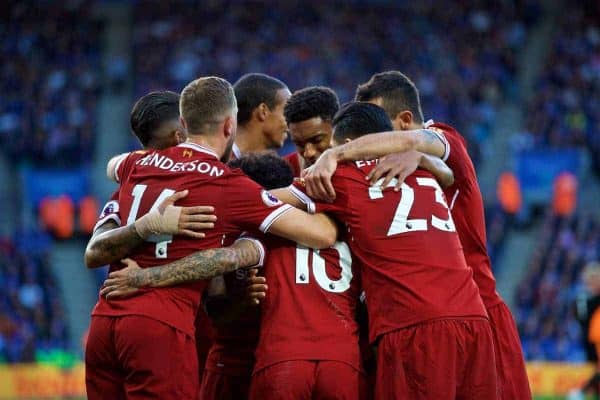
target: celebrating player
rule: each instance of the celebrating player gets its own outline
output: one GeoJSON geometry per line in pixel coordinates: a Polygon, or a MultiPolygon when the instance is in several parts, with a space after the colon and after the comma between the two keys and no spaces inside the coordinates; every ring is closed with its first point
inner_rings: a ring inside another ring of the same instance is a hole
{"type": "MultiPolygon", "coordinates": [[[[207,248],[232,242],[242,230],[254,228],[282,235],[308,246],[327,247],[333,243],[337,234],[336,226],[324,216],[313,217],[282,203],[244,176],[229,169],[218,160],[231,151],[236,129],[236,103],[231,85],[220,78],[211,77],[195,80],[184,89],[180,104],[182,121],[189,134],[189,142],[165,150],[127,156],[118,166],[117,173],[122,182],[119,199],[122,214],[128,224],[179,189],[189,188],[189,195],[183,200],[184,205],[214,204],[215,212],[219,217],[213,230],[200,242],[178,237],[151,237],[152,242],[139,246],[131,256],[144,267],[183,257],[202,247],[207,248]]],[[[148,397],[151,393],[158,398],[195,398],[197,394],[197,371],[193,335],[193,318],[198,307],[200,294],[207,283],[202,282],[161,289],[146,289],[127,299],[108,302],[101,297],[95,309],[91,330],[97,330],[96,344],[113,347],[115,356],[128,350],[127,357],[114,358],[113,365],[95,365],[97,369],[130,371],[122,384],[129,397],[148,397]],[[116,335],[115,325],[127,325],[120,335],[116,335]],[[177,369],[168,363],[177,359],[177,369]],[[162,345],[155,345],[159,337],[162,345]]]]}
{"type": "MultiPolygon", "coordinates": [[[[398,192],[388,189],[396,185],[395,179],[386,187],[370,186],[367,178],[376,165],[377,160],[341,164],[331,180],[337,194],[333,203],[308,203],[308,208],[330,213],[346,224],[353,254],[364,266],[362,277],[369,311],[371,340],[378,343],[378,358],[376,399],[415,399],[496,398],[497,394],[492,333],[479,292],[472,278],[472,271],[465,262],[458,236],[441,188],[428,172],[417,170],[405,179],[398,192]]],[[[343,107],[334,120],[334,139],[337,144],[354,140],[363,134],[393,129],[384,110],[373,104],[356,102],[343,107]]]]}
{"type": "MultiPolygon", "coordinates": [[[[327,181],[338,160],[356,160],[387,155],[413,148],[425,148],[426,153],[431,151],[430,140],[432,133],[443,135],[448,145],[446,153],[447,161],[455,175],[455,183],[444,191],[450,204],[467,263],[472,268],[474,278],[489,316],[494,338],[500,398],[505,399],[530,399],[531,395],[518,332],[510,311],[496,290],[496,285],[486,247],[486,232],[482,197],[473,164],[467,152],[464,138],[452,127],[443,123],[424,122],[417,88],[409,78],[397,71],[390,71],[374,75],[369,81],[358,88],[356,98],[361,101],[368,101],[383,107],[393,122],[394,127],[398,132],[370,135],[339,147],[324,156],[317,167],[306,177],[308,185],[321,195],[332,190],[327,181]]],[[[391,171],[389,179],[401,169],[405,175],[405,166],[398,164],[396,159],[376,167],[369,176],[372,182],[391,171]]]]}

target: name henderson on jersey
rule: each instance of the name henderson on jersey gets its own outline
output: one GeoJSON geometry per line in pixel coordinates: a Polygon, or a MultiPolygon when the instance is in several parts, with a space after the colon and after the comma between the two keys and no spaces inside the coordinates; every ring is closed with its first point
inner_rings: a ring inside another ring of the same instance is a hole
{"type": "Polygon", "coordinates": [[[164,155],[160,155],[157,153],[151,153],[140,159],[136,163],[136,165],[145,166],[152,166],[171,172],[190,172],[195,170],[200,173],[216,177],[223,175],[224,171],[223,169],[213,165],[206,161],[193,160],[188,162],[175,162],[170,158],[164,155]]]}

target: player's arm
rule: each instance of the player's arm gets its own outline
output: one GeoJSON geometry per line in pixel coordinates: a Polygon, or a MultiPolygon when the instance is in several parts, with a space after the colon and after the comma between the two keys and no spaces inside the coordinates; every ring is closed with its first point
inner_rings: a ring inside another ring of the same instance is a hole
{"type": "Polygon", "coordinates": [[[119,166],[125,159],[130,153],[123,153],[118,155],[114,156],[108,161],[107,166],[106,173],[108,178],[118,183],[119,181],[118,175],[117,173],[119,166]]]}
{"type": "Polygon", "coordinates": [[[303,172],[303,177],[306,181],[307,193],[314,198],[324,200],[331,200],[335,198],[335,191],[331,183],[331,178],[337,167],[338,162],[375,159],[397,153],[402,153],[414,150],[441,158],[447,156],[447,143],[443,137],[431,129],[420,129],[408,131],[392,131],[366,135],[344,144],[325,151],[313,166],[303,172]]]}
{"type": "Polygon", "coordinates": [[[142,287],[163,287],[201,280],[210,279],[228,272],[241,268],[261,265],[264,258],[264,247],[255,240],[243,238],[228,247],[202,250],[165,265],[148,268],[140,268],[136,262],[130,259],[121,260],[127,267],[121,270],[110,273],[101,290],[100,294],[108,298],[121,297],[130,295],[142,287]]]}
{"type": "Polygon", "coordinates": [[[87,268],[96,268],[123,259],[152,234],[179,234],[200,239],[206,236],[200,230],[213,229],[216,218],[212,213],[215,209],[209,206],[179,207],[172,205],[178,200],[186,196],[189,192],[185,190],[171,195],[162,202],[157,209],[143,216],[130,225],[118,227],[114,221],[109,221],[96,229],[86,248],[84,257],[87,268]]]}
{"type": "Polygon", "coordinates": [[[380,159],[377,165],[371,171],[367,177],[372,185],[378,185],[385,188],[394,178],[398,180],[395,189],[397,192],[405,179],[419,167],[431,172],[438,181],[442,187],[448,187],[454,183],[454,175],[452,170],[439,158],[425,154],[413,150],[403,153],[393,154],[380,159]]]}
{"type": "Polygon", "coordinates": [[[338,231],[337,225],[330,217],[323,213],[315,214],[311,214],[293,207],[289,207],[289,209],[281,214],[265,229],[261,230],[287,239],[298,243],[306,247],[319,249],[331,247],[337,239],[338,231]]]}

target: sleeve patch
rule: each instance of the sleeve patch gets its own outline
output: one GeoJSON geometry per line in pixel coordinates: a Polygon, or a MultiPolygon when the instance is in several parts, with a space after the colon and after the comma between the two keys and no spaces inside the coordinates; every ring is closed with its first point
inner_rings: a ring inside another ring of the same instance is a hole
{"type": "Polygon", "coordinates": [[[101,213],[98,219],[102,219],[111,214],[118,214],[119,212],[119,205],[118,201],[113,200],[108,202],[107,202],[103,208],[101,213]]]}
{"type": "Polygon", "coordinates": [[[274,207],[283,204],[281,200],[280,200],[275,196],[269,192],[265,190],[262,190],[261,195],[261,197],[265,205],[269,207],[274,207]]]}

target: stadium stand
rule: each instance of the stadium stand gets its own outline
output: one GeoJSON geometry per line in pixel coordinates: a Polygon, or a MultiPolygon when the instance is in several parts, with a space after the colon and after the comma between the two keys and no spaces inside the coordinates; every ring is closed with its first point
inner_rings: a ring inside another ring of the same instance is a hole
{"type": "Polygon", "coordinates": [[[0,363],[5,362],[11,363],[37,361],[50,361],[59,357],[69,346],[62,300],[60,293],[47,262],[47,250],[50,243],[47,237],[37,234],[19,234],[19,241],[13,241],[7,238],[0,238],[0,363]]]}
{"type": "Polygon", "coordinates": [[[28,160],[36,164],[61,167],[77,165],[89,161],[94,149],[94,129],[96,122],[96,104],[99,92],[100,66],[100,38],[101,26],[91,17],[89,4],[82,2],[65,4],[29,1],[24,2],[10,1],[2,6],[7,12],[2,12],[0,37],[3,60],[0,66],[0,147],[12,160],[21,161],[28,160]]]}
{"type": "Polygon", "coordinates": [[[560,217],[549,210],[544,217],[543,227],[533,257],[527,266],[527,275],[519,286],[517,293],[517,307],[515,315],[521,335],[524,350],[527,360],[585,361],[585,354],[582,340],[586,337],[577,321],[574,305],[578,295],[584,291],[580,276],[583,268],[587,262],[597,260],[600,256],[600,221],[588,214],[577,214],[560,217]]]}

